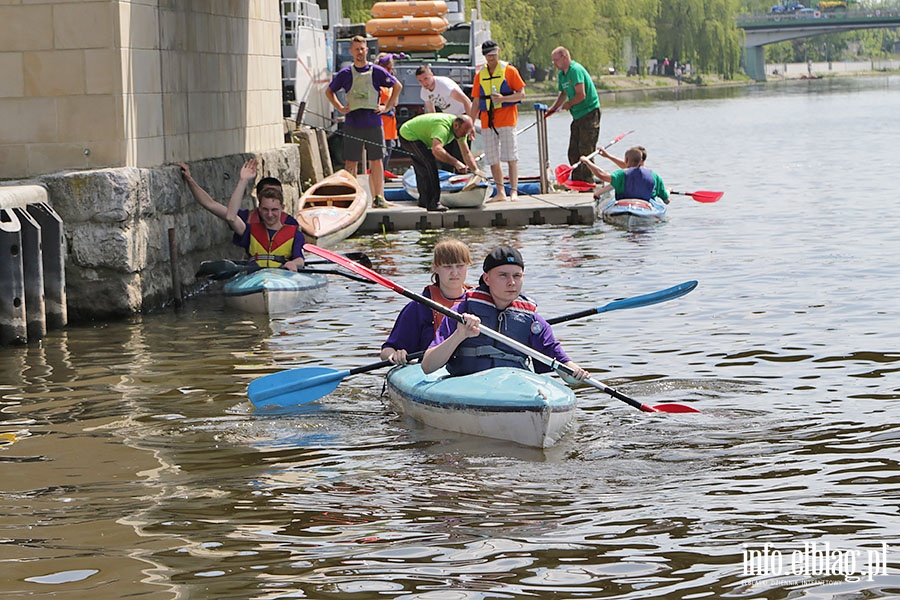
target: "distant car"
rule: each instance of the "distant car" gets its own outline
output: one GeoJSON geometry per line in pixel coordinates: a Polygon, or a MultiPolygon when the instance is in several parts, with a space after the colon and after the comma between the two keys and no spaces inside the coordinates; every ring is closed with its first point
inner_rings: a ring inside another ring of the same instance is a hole
{"type": "Polygon", "coordinates": [[[786,12],[796,12],[802,10],[806,8],[803,4],[797,3],[793,4],[793,5],[785,7],[786,12]]]}
{"type": "Polygon", "coordinates": [[[775,5],[777,6],[772,6],[769,12],[771,14],[783,14],[785,11],[785,7],[781,5],[775,5]]]}
{"type": "Polygon", "coordinates": [[[800,19],[804,19],[819,18],[819,13],[815,9],[809,8],[804,8],[799,10],[795,14],[796,18],[800,19]]]}

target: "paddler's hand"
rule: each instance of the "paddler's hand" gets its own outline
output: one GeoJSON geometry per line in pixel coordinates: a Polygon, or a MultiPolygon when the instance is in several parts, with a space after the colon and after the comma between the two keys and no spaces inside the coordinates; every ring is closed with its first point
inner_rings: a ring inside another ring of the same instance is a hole
{"type": "Polygon", "coordinates": [[[480,169],[470,169],[471,173],[483,179],[488,179],[489,175],[485,172],[480,169]]]}
{"type": "Polygon", "coordinates": [[[588,372],[579,366],[574,361],[570,361],[564,365],[568,367],[573,371],[572,376],[559,370],[556,372],[568,385],[579,385],[582,381],[591,376],[588,372]]]}
{"type": "Polygon", "coordinates": [[[405,365],[409,363],[407,356],[408,352],[404,349],[396,349],[385,359],[394,364],[405,365]]]}
{"type": "Polygon", "coordinates": [[[591,162],[591,159],[586,156],[582,155],[579,159],[580,162],[587,164],[591,162]]]}
{"type": "Polygon", "coordinates": [[[456,330],[454,331],[454,335],[461,335],[465,338],[477,337],[480,333],[480,318],[475,315],[464,313],[462,316],[465,324],[458,324],[456,330]]]}

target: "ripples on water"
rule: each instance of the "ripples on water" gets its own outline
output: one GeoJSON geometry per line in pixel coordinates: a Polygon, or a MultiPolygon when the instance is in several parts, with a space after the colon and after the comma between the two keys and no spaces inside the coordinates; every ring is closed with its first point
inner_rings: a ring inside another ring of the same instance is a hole
{"type": "MultiPolygon", "coordinates": [[[[700,415],[646,415],[593,390],[579,390],[581,411],[571,434],[546,452],[432,430],[392,415],[379,398],[382,378],[370,374],[347,378],[331,396],[291,414],[253,413],[245,397],[248,381],[279,369],[318,364],[343,369],[371,362],[404,299],[386,290],[335,279],[328,292],[334,307],[271,321],[225,311],[215,294],[191,300],[186,308],[95,327],[72,327],[30,347],[3,349],[0,385],[0,531],[1,591],[12,597],[43,594],[72,597],[361,598],[868,598],[900,596],[897,537],[900,496],[897,329],[896,200],[874,181],[899,169],[894,143],[900,130],[900,94],[896,77],[729,91],[726,98],[606,104],[602,139],[635,128],[630,144],[645,144],[668,185],[682,190],[723,189],[727,196],[715,205],[674,198],[669,222],[645,232],[626,232],[604,225],[459,232],[478,258],[499,242],[522,246],[527,264],[527,289],[551,317],[698,278],[698,290],[676,301],[557,326],[557,332],[574,358],[626,393],[647,402],[687,401],[704,410],[700,415]],[[830,575],[802,561],[792,574],[790,557],[807,543],[833,551],[830,575]],[[852,582],[884,550],[888,573],[852,582]]],[[[415,290],[424,284],[435,236],[406,233],[387,238],[350,240],[343,249],[367,251],[382,272],[415,290]]]]}

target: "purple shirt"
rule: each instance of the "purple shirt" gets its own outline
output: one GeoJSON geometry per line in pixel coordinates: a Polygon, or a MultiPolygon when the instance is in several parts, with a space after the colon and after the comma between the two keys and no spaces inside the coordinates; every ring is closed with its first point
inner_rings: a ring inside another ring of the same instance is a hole
{"type": "MultiPolygon", "coordinates": [[[[434,320],[436,316],[433,310],[417,301],[412,301],[404,306],[396,319],[391,332],[381,349],[388,347],[398,350],[406,350],[410,354],[427,350],[434,336],[434,320]]],[[[426,286],[421,295],[431,299],[431,286],[426,286]]]]}
{"type": "MultiPolygon", "coordinates": [[[[527,340],[516,340],[561,363],[566,363],[571,360],[565,352],[553,333],[551,327],[543,317],[535,314],[535,321],[542,326],[540,333],[530,333],[527,340]]],[[[444,318],[435,335],[429,347],[435,347],[449,337],[456,329],[458,322],[450,318],[444,318]]],[[[550,367],[537,361],[533,361],[533,365],[536,372],[541,373],[551,372],[550,367]]],[[[455,311],[461,314],[468,311],[467,300],[464,300],[454,307],[455,311]]],[[[481,340],[487,336],[482,334],[475,338],[479,342],[491,343],[489,339],[481,340]]]]}
{"type": "MultiPolygon", "coordinates": [[[[383,87],[393,87],[398,80],[383,68],[369,62],[364,68],[358,69],[352,64],[340,70],[334,77],[329,85],[332,92],[349,91],[353,84],[353,76],[350,69],[355,69],[360,73],[366,72],[369,68],[373,68],[372,79],[375,89],[379,90],[383,87]]],[[[370,109],[357,109],[347,114],[345,122],[349,125],[358,128],[382,127],[381,115],[370,109]]]]}

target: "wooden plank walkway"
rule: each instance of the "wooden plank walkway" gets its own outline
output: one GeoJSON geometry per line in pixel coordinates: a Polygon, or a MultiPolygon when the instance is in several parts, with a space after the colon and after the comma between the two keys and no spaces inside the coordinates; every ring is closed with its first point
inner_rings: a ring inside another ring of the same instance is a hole
{"type": "MultiPolygon", "coordinates": [[[[538,195],[520,195],[516,202],[499,202],[489,203],[477,208],[451,209],[445,212],[429,212],[417,206],[416,201],[404,201],[394,202],[392,208],[382,209],[369,208],[364,221],[356,235],[360,235],[407,230],[423,230],[490,227],[521,227],[531,225],[555,224],[588,225],[594,223],[599,216],[599,212],[590,193],[567,192],[538,195]]],[[[360,177],[367,189],[367,181],[360,177]]]]}

